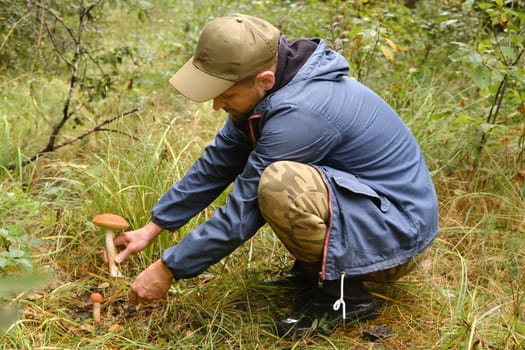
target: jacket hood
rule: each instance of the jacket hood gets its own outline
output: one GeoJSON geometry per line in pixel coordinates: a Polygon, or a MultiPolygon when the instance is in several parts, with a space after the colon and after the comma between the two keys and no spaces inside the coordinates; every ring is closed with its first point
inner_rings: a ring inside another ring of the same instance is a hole
{"type": "Polygon", "coordinates": [[[327,49],[324,40],[320,39],[309,39],[318,46],[317,47],[289,83],[270,93],[258,104],[252,112],[253,115],[263,114],[269,107],[272,98],[277,92],[287,90],[301,89],[300,84],[304,82],[321,81],[337,81],[349,75],[349,67],[345,58],[341,55],[334,51],[327,49]]]}
{"type": "Polygon", "coordinates": [[[314,79],[332,81],[336,81],[349,74],[349,67],[347,61],[343,56],[332,50],[327,50],[324,40],[320,39],[313,39],[311,40],[317,43],[317,48],[299,71],[291,82],[292,84],[295,80],[314,79]]]}
{"type": "Polygon", "coordinates": [[[310,57],[317,47],[318,43],[308,39],[301,39],[293,41],[287,40],[285,36],[281,36],[278,49],[278,57],[275,72],[275,86],[265,95],[269,95],[285,86],[294,78],[297,73],[310,57]]]}

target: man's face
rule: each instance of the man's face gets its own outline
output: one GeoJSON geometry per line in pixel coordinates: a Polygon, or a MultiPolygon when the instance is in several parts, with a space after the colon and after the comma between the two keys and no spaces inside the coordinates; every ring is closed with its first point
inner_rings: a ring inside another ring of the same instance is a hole
{"type": "Polygon", "coordinates": [[[222,109],[228,113],[234,122],[239,123],[245,122],[257,104],[263,99],[265,92],[256,81],[249,83],[237,83],[220,95],[213,99],[213,108],[216,110],[222,109]]]}

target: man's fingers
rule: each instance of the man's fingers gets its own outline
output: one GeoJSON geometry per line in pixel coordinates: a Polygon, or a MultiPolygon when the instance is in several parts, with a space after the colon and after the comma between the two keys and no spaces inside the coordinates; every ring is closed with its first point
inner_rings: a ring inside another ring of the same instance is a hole
{"type": "Polygon", "coordinates": [[[126,259],[130,254],[130,252],[128,248],[125,249],[116,255],[115,260],[115,262],[120,263],[124,262],[126,259]]]}
{"type": "Polygon", "coordinates": [[[114,241],[115,246],[120,247],[126,247],[129,242],[128,243],[128,239],[125,233],[123,233],[116,236],[113,241],[114,241]]]}
{"type": "MultiPolygon", "coordinates": [[[[121,263],[126,259],[129,254],[124,251],[123,251],[116,255],[115,260],[116,263],[121,263]]],[[[103,259],[106,264],[109,262],[107,251],[105,248],[103,251],[103,259]]]]}
{"type": "Polygon", "coordinates": [[[128,298],[130,303],[135,306],[139,304],[146,304],[152,301],[152,300],[145,298],[140,297],[136,291],[134,290],[133,289],[133,285],[130,287],[132,288],[128,293],[128,298]]]}

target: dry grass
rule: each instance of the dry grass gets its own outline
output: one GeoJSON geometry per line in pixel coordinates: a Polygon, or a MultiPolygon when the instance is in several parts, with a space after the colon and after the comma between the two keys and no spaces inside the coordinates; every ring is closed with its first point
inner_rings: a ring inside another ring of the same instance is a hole
{"type": "MultiPolygon", "coordinates": [[[[111,211],[125,216],[135,228],[149,221],[149,210],[161,194],[189,167],[223,122],[225,116],[207,104],[198,105],[184,102],[165,86],[167,74],[182,58],[172,56],[174,49],[168,44],[172,33],[160,29],[176,21],[164,13],[151,10],[153,20],[144,24],[130,19],[127,31],[119,30],[107,40],[141,41],[144,62],[155,61],[156,65],[143,68],[144,79],[135,88],[146,108],[132,121],[119,123],[113,126],[137,137],[136,142],[123,135],[99,133],[84,143],[50,155],[18,172],[3,172],[0,181],[0,212],[3,227],[19,226],[39,240],[31,247],[33,263],[37,271],[50,271],[54,277],[42,287],[10,294],[10,300],[19,305],[19,317],[0,337],[0,348],[8,349],[370,349],[525,349],[525,201],[522,191],[512,180],[508,149],[495,149],[478,178],[470,181],[468,170],[451,167],[457,155],[451,145],[462,144],[463,134],[449,127],[445,119],[433,121],[428,116],[444,113],[457,103],[454,91],[462,86],[442,86],[444,71],[430,77],[410,92],[411,104],[403,108],[403,116],[421,141],[440,197],[440,236],[428,250],[420,266],[413,273],[392,285],[369,285],[380,303],[378,318],[366,323],[341,327],[332,335],[282,341],[273,335],[274,324],[302,300],[300,293],[293,289],[266,285],[264,279],[285,274],[294,261],[267,227],[228,257],[199,277],[174,283],[166,300],[136,307],[130,304],[127,297],[132,278],[190,230],[204,220],[225,200],[224,195],[175,234],[164,233],[154,245],[141,254],[131,257],[122,269],[126,277],[116,280],[109,278],[101,253],[103,243],[102,234],[90,221],[98,212],[111,211]],[[94,290],[104,295],[101,324],[93,324],[89,296],[94,290]],[[381,340],[370,340],[364,335],[370,327],[384,325],[391,329],[391,336],[381,340]]],[[[29,85],[7,78],[0,87],[11,90],[14,100],[22,100],[29,85]]],[[[15,113],[16,107],[5,106],[0,108],[1,116],[15,113]]],[[[219,5],[214,5],[198,14],[201,21],[219,5]]],[[[281,13],[283,26],[294,27],[281,13]]],[[[9,134],[3,134],[12,143],[17,135],[9,134]]],[[[301,11],[298,6],[289,11],[301,11]]]]}
{"type": "MultiPolygon", "coordinates": [[[[148,209],[157,195],[188,167],[194,157],[174,150],[201,149],[210,131],[197,119],[188,122],[193,131],[188,138],[163,131],[153,142],[141,141],[139,149],[126,147],[127,140],[113,140],[111,148],[85,156],[83,163],[46,160],[33,180],[34,192],[39,194],[45,184],[65,193],[49,202],[30,221],[57,215],[51,224],[31,223],[44,242],[36,256],[36,264],[54,272],[53,282],[42,289],[16,296],[22,308],[20,317],[3,336],[1,342],[6,349],[72,348],[123,349],[193,348],[214,349],[296,349],[307,348],[330,349],[516,349],[523,346],[525,339],[519,321],[524,311],[524,286],[523,211],[512,198],[486,193],[467,193],[460,183],[446,183],[447,191],[455,194],[441,197],[441,233],[416,271],[393,285],[369,285],[380,302],[379,317],[364,324],[341,327],[331,336],[313,337],[291,341],[277,339],[273,334],[273,323],[290,311],[292,304],[301,300],[297,291],[265,285],[263,280],[286,272],[293,261],[272,233],[266,228],[234,253],[200,277],[175,283],[166,300],[134,308],[126,298],[132,278],[158,256],[160,252],[209,215],[211,208],[173,236],[166,233],[149,251],[132,258],[123,268],[126,279],[110,280],[100,254],[103,243],[100,232],[89,222],[92,216],[103,210],[119,212],[130,218],[136,228],[148,220],[148,209]],[[102,323],[95,325],[91,319],[89,297],[94,290],[104,294],[102,323]],[[391,337],[373,342],[365,337],[365,329],[383,324],[392,330],[391,337]],[[155,160],[147,155],[161,153],[165,156],[155,160]]],[[[197,115],[210,113],[208,105],[192,107],[197,115]]]]}

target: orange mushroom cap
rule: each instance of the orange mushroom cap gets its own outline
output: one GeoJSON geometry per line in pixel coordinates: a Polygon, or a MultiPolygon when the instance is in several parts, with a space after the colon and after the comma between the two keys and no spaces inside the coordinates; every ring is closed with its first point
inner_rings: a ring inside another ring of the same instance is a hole
{"type": "Polygon", "coordinates": [[[118,215],[106,213],[107,214],[101,214],[96,216],[92,221],[96,225],[107,229],[116,230],[126,230],[129,226],[128,222],[125,219],[118,215]]]}
{"type": "Polygon", "coordinates": [[[92,293],[90,298],[92,302],[96,302],[100,303],[101,302],[103,298],[101,294],[99,293],[92,293]]]}

